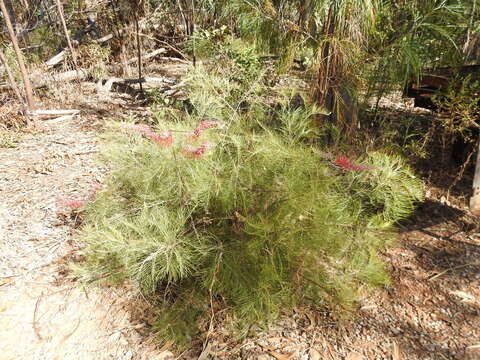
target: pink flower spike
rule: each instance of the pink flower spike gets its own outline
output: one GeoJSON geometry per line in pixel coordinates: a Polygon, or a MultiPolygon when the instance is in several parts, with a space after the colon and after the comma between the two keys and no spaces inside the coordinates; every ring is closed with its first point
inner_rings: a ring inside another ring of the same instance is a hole
{"type": "Polygon", "coordinates": [[[202,134],[204,129],[199,126],[200,127],[195,128],[191,136],[193,138],[199,138],[202,134]]]}
{"type": "Polygon", "coordinates": [[[95,182],[91,185],[90,192],[88,199],[91,201],[94,201],[96,198],[98,191],[100,191],[102,189],[102,185],[100,183],[96,182],[95,182]]]}
{"type": "Polygon", "coordinates": [[[58,202],[63,206],[69,208],[73,210],[77,210],[83,208],[88,202],[84,200],[70,199],[62,199],[58,202]]]}
{"type": "Polygon", "coordinates": [[[219,121],[212,121],[204,120],[202,121],[201,121],[198,128],[202,129],[203,130],[212,128],[217,127],[223,126],[226,123],[219,121]]]}
{"type": "Polygon", "coordinates": [[[201,136],[204,130],[199,127],[198,127],[193,130],[188,132],[187,142],[192,143],[196,143],[201,136]]]}
{"type": "Polygon", "coordinates": [[[201,159],[208,149],[209,149],[213,146],[212,144],[208,142],[203,142],[201,146],[196,147],[189,145],[183,147],[182,151],[187,157],[191,157],[198,160],[201,159]]]}
{"type": "Polygon", "coordinates": [[[171,130],[170,129],[168,130],[164,130],[159,133],[156,133],[152,132],[151,134],[145,135],[153,141],[157,143],[158,145],[166,148],[172,146],[173,142],[173,135],[171,130]]]}
{"type": "Polygon", "coordinates": [[[147,125],[138,125],[134,124],[132,125],[125,125],[124,127],[129,130],[139,133],[145,136],[147,136],[153,134],[153,130],[147,125]]]}
{"type": "Polygon", "coordinates": [[[372,168],[369,166],[359,165],[354,163],[347,157],[343,155],[337,155],[335,161],[331,162],[335,165],[339,167],[343,170],[356,171],[362,171],[369,170],[372,168]]]}

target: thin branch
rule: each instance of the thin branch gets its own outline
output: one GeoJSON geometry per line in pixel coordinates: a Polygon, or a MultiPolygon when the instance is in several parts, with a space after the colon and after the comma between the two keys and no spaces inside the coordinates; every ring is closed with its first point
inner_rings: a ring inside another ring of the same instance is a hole
{"type": "MultiPolygon", "coordinates": [[[[136,33],[137,49],[138,69],[138,78],[142,80],[142,64],[141,47],[141,43],[140,36],[139,31],[140,33],[138,18],[138,12],[137,14],[138,9],[135,9],[135,23],[136,33]]],[[[140,83],[140,91],[143,95],[143,86],[141,82],[140,83]]]]}
{"type": "Polygon", "coordinates": [[[34,108],[34,101],[32,89],[25,64],[23,58],[21,50],[20,50],[16,36],[12,26],[8,12],[5,6],[4,0],[0,0],[0,9],[3,14],[11,40],[13,45],[24,83],[26,95],[28,109],[33,112],[34,108]]]}
{"type": "Polygon", "coordinates": [[[24,103],[24,100],[16,83],[13,74],[5,56],[2,50],[0,48],[0,59],[4,66],[7,73],[10,85],[17,98],[18,98],[20,102],[24,103]]]}
{"type": "Polygon", "coordinates": [[[76,69],[78,66],[77,61],[76,54],[73,48],[70,38],[65,20],[63,11],[63,7],[60,1],[61,0],[56,0],[57,8],[61,21],[63,28],[64,33],[66,37],[67,43],[70,51],[72,55],[72,58],[76,69]]]}

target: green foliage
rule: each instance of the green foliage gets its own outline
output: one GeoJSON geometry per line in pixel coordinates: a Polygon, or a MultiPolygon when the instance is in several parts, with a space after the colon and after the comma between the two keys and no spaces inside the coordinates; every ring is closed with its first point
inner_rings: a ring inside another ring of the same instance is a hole
{"type": "Polygon", "coordinates": [[[6,130],[4,130],[0,128],[0,148],[14,148],[18,146],[18,143],[21,137],[18,133],[12,131],[6,130]]]}
{"type": "Polygon", "coordinates": [[[444,115],[440,119],[442,126],[448,135],[460,135],[465,142],[474,142],[478,133],[478,126],[480,126],[480,112],[479,108],[480,102],[479,98],[480,94],[480,77],[474,78],[470,75],[465,78],[461,79],[452,79],[449,88],[435,96],[433,100],[435,104],[444,115]]]}
{"type": "Polygon", "coordinates": [[[361,112],[361,126],[362,130],[357,135],[357,141],[360,147],[368,143],[368,149],[383,149],[390,153],[394,153],[409,159],[426,159],[430,157],[428,144],[429,145],[433,137],[437,135],[435,131],[436,128],[433,116],[429,114],[421,114],[404,111],[398,111],[392,112],[392,109],[385,108],[375,111],[361,112]]]}
{"type": "Polygon", "coordinates": [[[216,307],[227,308],[242,334],[254,323],[267,324],[297,303],[326,304],[339,309],[350,309],[355,302],[359,290],[365,286],[387,284],[389,279],[377,254],[394,238],[392,224],[408,215],[423,195],[422,185],[399,158],[377,153],[367,154],[363,162],[370,169],[358,172],[337,169],[327,164],[312,142],[314,135],[310,130],[319,110],[307,104],[297,107],[284,104],[274,111],[261,101],[261,91],[252,90],[248,80],[224,76],[235,72],[244,65],[233,61],[228,68],[207,73],[199,66],[189,79],[190,99],[194,110],[179,117],[165,111],[154,126],[156,131],[171,129],[175,139],[171,147],[161,148],[149,138],[133,132],[122,124],[112,123],[106,137],[105,157],[112,169],[106,188],[87,209],[87,226],[84,231],[85,260],[77,274],[87,280],[105,279],[134,281],[145,294],[152,295],[161,290],[164,294],[156,328],[161,336],[185,342],[208,327],[207,322],[216,307]],[[192,139],[188,132],[205,119],[224,122],[225,127],[205,130],[199,140],[192,139]],[[198,146],[206,141],[214,146],[196,158],[189,156],[189,146],[198,146]],[[249,106],[242,106],[247,98],[249,106]]]}

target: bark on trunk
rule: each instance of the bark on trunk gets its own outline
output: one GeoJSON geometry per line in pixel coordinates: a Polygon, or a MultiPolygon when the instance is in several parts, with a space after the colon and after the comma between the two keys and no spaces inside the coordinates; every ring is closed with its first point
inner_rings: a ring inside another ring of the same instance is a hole
{"type": "Polygon", "coordinates": [[[63,7],[60,1],[61,0],[56,0],[56,4],[63,28],[64,33],[67,41],[68,47],[72,55],[73,63],[74,61],[75,68],[77,68],[77,61],[76,54],[73,48],[68,31],[65,20],[63,12],[63,7]]]}
{"type": "Polygon", "coordinates": [[[480,216],[480,140],[479,138],[478,144],[478,148],[475,173],[473,183],[473,194],[471,199],[470,200],[470,208],[471,212],[475,215],[480,216]]]}
{"type": "Polygon", "coordinates": [[[5,6],[6,9],[10,18],[10,20],[12,24],[12,28],[14,29],[14,33],[17,34],[17,29],[16,16],[12,4],[11,0],[4,0],[5,6]]]}

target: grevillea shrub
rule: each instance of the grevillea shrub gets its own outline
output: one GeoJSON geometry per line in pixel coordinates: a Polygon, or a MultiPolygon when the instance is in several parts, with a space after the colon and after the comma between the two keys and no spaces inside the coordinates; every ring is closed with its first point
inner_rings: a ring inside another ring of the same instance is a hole
{"type": "MultiPolygon", "coordinates": [[[[328,163],[317,146],[311,145],[309,131],[303,131],[306,138],[292,136],[298,127],[291,127],[286,109],[274,131],[263,125],[252,125],[253,117],[270,116],[254,107],[227,115],[237,109],[228,91],[194,92],[191,97],[194,107],[196,95],[201,101],[196,113],[175,121],[164,115],[152,128],[113,123],[108,132],[104,155],[112,169],[109,179],[95,201],[86,208],[84,263],[78,269],[77,274],[87,280],[129,281],[135,283],[143,293],[157,299],[160,309],[156,328],[162,337],[188,342],[198,331],[215,325],[218,317],[228,318],[243,331],[253,324],[265,324],[296,304],[324,305],[338,310],[351,308],[360,292],[372,285],[388,284],[388,278],[378,254],[394,237],[393,223],[411,214],[416,202],[422,200],[423,186],[400,158],[373,152],[358,160],[340,156],[328,163]],[[163,134],[164,141],[160,143],[154,134],[163,134]]],[[[303,118],[296,108],[291,118],[298,124],[314,112],[306,111],[303,118]]],[[[200,88],[215,87],[202,80],[200,88]]]]}

